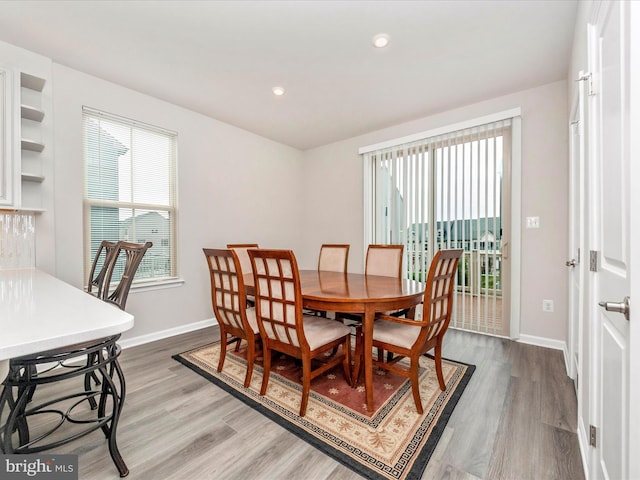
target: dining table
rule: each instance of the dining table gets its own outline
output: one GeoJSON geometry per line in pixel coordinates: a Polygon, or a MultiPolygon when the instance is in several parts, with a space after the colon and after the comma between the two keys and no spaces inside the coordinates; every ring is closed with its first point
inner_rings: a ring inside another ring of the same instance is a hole
{"type": "MultiPolygon", "coordinates": [[[[417,281],[393,277],[314,270],[299,270],[303,308],[324,311],[358,314],[362,316],[363,352],[366,405],[369,412],[373,411],[374,402],[373,395],[373,328],[376,313],[412,308],[423,301],[425,285],[417,281]]],[[[248,294],[255,294],[253,273],[242,275],[248,294]]]]}

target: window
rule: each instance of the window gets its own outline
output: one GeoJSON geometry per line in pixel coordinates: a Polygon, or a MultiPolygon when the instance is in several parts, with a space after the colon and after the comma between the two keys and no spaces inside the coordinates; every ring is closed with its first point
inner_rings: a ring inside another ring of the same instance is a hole
{"type": "Polygon", "coordinates": [[[423,134],[361,149],[368,177],[370,200],[365,213],[369,243],[405,244],[404,269],[405,277],[424,282],[433,256],[440,249],[460,248],[464,250],[457,278],[457,314],[452,319],[452,325],[461,328],[503,335],[508,333],[508,322],[504,321],[508,299],[502,297],[510,277],[501,267],[503,258],[507,259],[511,220],[511,185],[512,129],[516,116],[423,134]]]}
{"type": "MultiPolygon", "coordinates": [[[[84,208],[85,256],[84,254],[85,280],[99,244],[104,240],[114,241],[121,240],[140,243],[150,241],[154,244],[147,252],[137,271],[135,283],[169,280],[177,277],[176,248],[176,154],[177,134],[163,129],[83,107],[84,149],[86,173],[84,208]]],[[[118,280],[116,271],[114,281],[118,280]]]]}

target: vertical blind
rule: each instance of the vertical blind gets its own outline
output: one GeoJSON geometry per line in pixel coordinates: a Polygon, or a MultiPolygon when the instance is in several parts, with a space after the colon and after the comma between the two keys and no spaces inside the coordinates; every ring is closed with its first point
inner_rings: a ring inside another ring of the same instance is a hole
{"type": "Polygon", "coordinates": [[[84,259],[86,280],[95,253],[103,240],[115,241],[122,240],[138,243],[150,241],[154,244],[147,252],[136,274],[136,281],[176,278],[177,274],[176,253],[176,153],[177,135],[173,132],[88,108],[83,106],[84,150],[86,174],[84,209],[85,251],[84,259]]]}
{"type": "Polygon", "coordinates": [[[505,221],[504,209],[505,205],[503,175],[511,150],[511,120],[507,119],[365,153],[373,174],[373,236],[376,243],[405,244],[404,270],[407,278],[424,281],[433,255],[440,249],[460,248],[464,250],[457,277],[456,313],[452,321],[452,325],[471,330],[503,334],[508,327],[502,320],[502,283],[505,279],[501,268],[505,221]]]}

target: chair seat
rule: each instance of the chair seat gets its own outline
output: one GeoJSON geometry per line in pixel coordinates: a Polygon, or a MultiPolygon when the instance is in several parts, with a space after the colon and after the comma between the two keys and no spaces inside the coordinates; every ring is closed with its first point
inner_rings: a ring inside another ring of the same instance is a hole
{"type": "Polygon", "coordinates": [[[303,325],[305,336],[312,351],[335,340],[350,334],[350,329],[346,325],[324,317],[310,316],[305,315],[303,318],[303,325]]]}
{"type": "Polygon", "coordinates": [[[374,323],[373,336],[373,340],[380,342],[398,346],[403,348],[410,349],[415,343],[422,329],[420,328],[381,319],[377,319],[374,323]]]}

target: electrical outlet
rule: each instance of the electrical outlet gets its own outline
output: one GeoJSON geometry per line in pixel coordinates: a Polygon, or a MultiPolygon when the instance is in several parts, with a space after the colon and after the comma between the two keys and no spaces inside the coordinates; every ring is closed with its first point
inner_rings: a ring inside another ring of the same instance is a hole
{"type": "Polygon", "coordinates": [[[526,217],[526,228],[539,228],[540,226],[540,218],[537,216],[533,216],[531,217],[526,217]]]}
{"type": "Polygon", "coordinates": [[[553,300],[546,299],[542,301],[542,308],[543,312],[553,312],[554,310],[554,304],[553,300]]]}

